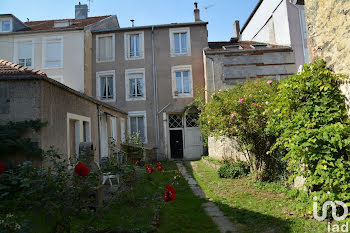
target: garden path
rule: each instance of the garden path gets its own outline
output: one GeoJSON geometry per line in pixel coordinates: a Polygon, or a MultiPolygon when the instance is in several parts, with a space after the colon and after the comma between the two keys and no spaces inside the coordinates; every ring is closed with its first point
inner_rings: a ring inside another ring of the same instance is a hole
{"type": "MultiPolygon", "coordinates": [[[[214,203],[210,201],[203,203],[202,205],[205,211],[212,219],[218,227],[220,231],[220,232],[225,233],[230,232],[234,233],[238,233],[237,229],[232,223],[227,216],[225,216],[223,212],[218,208],[215,203],[214,203]]],[[[194,194],[200,198],[206,198],[206,195],[197,183],[195,179],[188,173],[185,167],[182,163],[178,162],[176,164],[177,166],[180,170],[182,174],[187,181],[190,187],[194,194]]]]}

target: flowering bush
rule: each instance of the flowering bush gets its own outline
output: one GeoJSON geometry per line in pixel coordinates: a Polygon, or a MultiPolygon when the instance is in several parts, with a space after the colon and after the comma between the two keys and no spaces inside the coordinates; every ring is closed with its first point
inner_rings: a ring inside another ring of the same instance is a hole
{"type": "Polygon", "coordinates": [[[307,185],[309,189],[323,195],[324,199],[350,201],[350,124],[344,99],[344,97],[339,89],[338,80],[345,77],[334,73],[327,69],[323,61],[317,61],[312,64],[305,64],[302,72],[286,79],[281,85],[277,96],[271,102],[271,106],[268,110],[271,115],[267,130],[279,137],[275,145],[272,149],[282,148],[288,151],[284,159],[288,162],[288,168],[292,173],[291,180],[297,176],[302,176],[307,178],[307,185]]]}
{"type": "MultiPolygon", "coordinates": [[[[82,211],[83,209],[88,207],[86,203],[91,195],[95,193],[95,187],[98,183],[98,174],[89,172],[89,168],[82,164],[77,164],[74,170],[68,170],[69,163],[54,151],[50,150],[44,154],[49,165],[43,168],[37,168],[33,166],[31,162],[25,162],[16,166],[7,169],[0,177],[0,219],[4,219],[7,213],[13,213],[21,222],[16,222],[20,228],[24,226],[23,221],[28,220],[28,213],[38,213],[38,210],[43,211],[48,220],[47,224],[52,228],[52,232],[69,232],[71,217],[82,211]],[[84,176],[84,180],[79,176],[84,176]]],[[[2,230],[0,224],[0,232],[2,230]]]]}
{"type": "Polygon", "coordinates": [[[240,84],[230,89],[212,93],[207,103],[201,98],[197,98],[195,101],[201,111],[199,117],[198,123],[202,129],[202,133],[206,136],[225,136],[237,141],[238,149],[246,154],[251,166],[258,178],[263,180],[272,179],[281,174],[280,170],[283,167],[280,161],[281,156],[276,153],[272,155],[267,155],[267,153],[275,141],[275,136],[267,134],[265,130],[269,117],[264,110],[270,105],[268,104],[276,98],[278,81],[267,80],[263,79],[258,81],[253,82],[248,80],[244,83],[240,84]]]}

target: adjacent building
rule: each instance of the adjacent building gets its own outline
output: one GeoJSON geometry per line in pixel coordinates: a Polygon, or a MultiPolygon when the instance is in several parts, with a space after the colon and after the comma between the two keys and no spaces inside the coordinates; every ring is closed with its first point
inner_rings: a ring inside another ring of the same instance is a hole
{"type": "Polygon", "coordinates": [[[49,77],[66,85],[78,91],[91,95],[92,86],[90,81],[91,77],[91,30],[97,28],[103,28],[120,27],[116,15],[111,15],[92,17],[88,17],[88,6],[79,4],[75,8],[75,18],[71,19],[65,19],[34,21],[23,22],[11,14],[0,14],[0,58],[31,68],[43,70],[49,77]]]}
{"type": "MultiPolygon", "coordinates": [[[[114,138],[115,147],[119,148],[121,142],[125,136],[127,128],[120,127],[121,122],[125,122],[127,118],[127,113],[116,108],[106,103],[99,101],[94,98],[72,89],[48,77],[44,72],[30,69],[20,65],[0,59],[0,124],[3,125],[10,121],[17,122],[28,120],[40,120],[49,124],[43,127],[40,132],[29,134],[33,141],[38,142],[41,149],[48,150],[52,145],[61,154],[65,155],[66,159],[79,154],[79,144],[82,142],[91,142],[94,149],[95,160],[98,161],[107,148],[107,153],[112,153],[111,148],[106,147],[114,138]]],[[[22,160],[13,155],[10,160],[22,160]]]]}
{"type": "Polygon", "coordinates": [[[254,41],[263,42],[269,44],[279,45],[291,47],[295,54],[295,59],[297,70],[305,63],[309,62],[308,38],[305,20],[305,13],[304,0],[259,0],[255,8],[242,28],[240,32],[241,34],[240,39],[243,41],[254,41]]]}
{"type": "Polygon", "coordinates": [[[158,158],[187,159],[199,159],[202,153],[202,144],[200,130],[193,120],[197,118],[197,113],[184,114],[185,107],[192,102],[198,90],[204,88],[203,51],[208,45],[208,39],[207,22],[200,21],[199,10],[195,2],[194,17],[194,22],[144,26],[133,26],[125,28],[92,29],[93,45],[92,60],[93,78],[92,76],[93,96],[102,101],[127,111],[129,135],[138,133],[145,144],[150,147],[154,147],[158,158]]]}

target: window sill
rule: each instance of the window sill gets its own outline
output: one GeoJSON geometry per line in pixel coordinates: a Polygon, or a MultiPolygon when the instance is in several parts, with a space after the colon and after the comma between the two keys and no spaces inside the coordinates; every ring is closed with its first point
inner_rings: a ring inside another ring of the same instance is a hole
{"type": "Polygon", "coordinates": [[[173,98],[193,98],[193,97],[192,93],[188,94],[179,94],[176,96],[177,95],[173,95],[173,98]]]}
{"type": "Polygon", "coordinates": [[[116,60],[114,59],[110,60],[96,60],[96,63],[102,63],[113,62],[116,60]]]}
{"type": "Polygon", "coordinates": [[[189,53],[171,53],[171,57],[184,56],[191,56],[191,54],[189,53]]]}
{"type": "Polygon", "coordinates": [[[104,102],[114,102],[117,100],[115,99],[101,99],[100,97],[99,101],[104,102]]]}
{"type": "Polygon", "coordinates": [[[146,99],[146,97],[128,97],[127,96],[126,101],[145,101],[146,99]]]}
{"type": "Polygon", "coordinates": [[[64,67],[62,66],[55,66],[51,67],[43,67],[40,69],[61,69],[64,67]]]}

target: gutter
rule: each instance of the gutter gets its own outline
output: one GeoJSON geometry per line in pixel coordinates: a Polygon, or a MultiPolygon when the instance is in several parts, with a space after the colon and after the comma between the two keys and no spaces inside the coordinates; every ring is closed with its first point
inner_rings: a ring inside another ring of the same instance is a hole
{"type": "Polygon", "coordinates": [[[158,104],[157,87],[158,83],[157,82],[156,72],[155,61],[155,52],[154,33],[154,26],[152,26],[152,68],[153,88],[153,92],[154,101],[153,99],[154,105],[154,119],[155,139],[155,149],[156,159],[158,159],[159,139],[159,134],[158,115],[158,104]]]}
{"type": "Polygon", "coordinates": [[[287,47],[283,48],[277,48],[259,49],[244,50],[234,51],[216,51],[206,50],[204,51],[206,55],[223,54],[240,54],[244,53],[261,52],[267,52],[271,51],[275,52],[280,51],[292,51],[294,50],[290,47],[287,47]]]}

